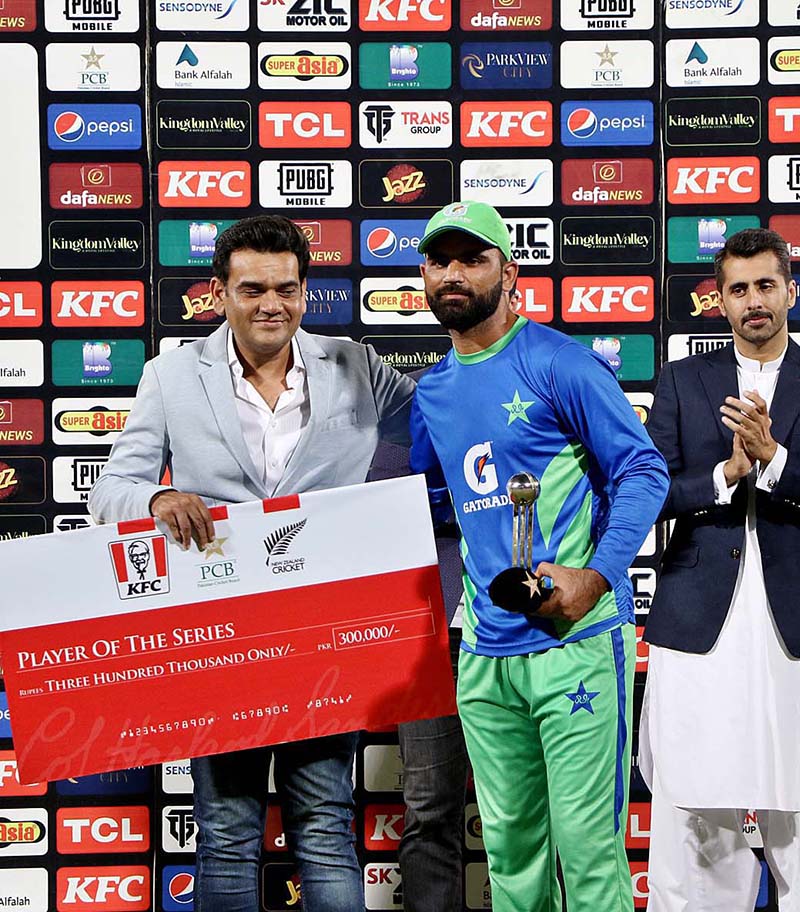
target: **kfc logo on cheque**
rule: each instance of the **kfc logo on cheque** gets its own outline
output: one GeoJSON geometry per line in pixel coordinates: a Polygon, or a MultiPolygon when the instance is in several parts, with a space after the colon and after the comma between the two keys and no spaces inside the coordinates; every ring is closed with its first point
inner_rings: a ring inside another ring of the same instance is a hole
{"type": "Polygon", "coordinates": [[[165,535],[156,535],[151,537],[112,542],[109,547],[120,598],[125,599],[164,594],[169,592],[169,582],[165,535]]]}

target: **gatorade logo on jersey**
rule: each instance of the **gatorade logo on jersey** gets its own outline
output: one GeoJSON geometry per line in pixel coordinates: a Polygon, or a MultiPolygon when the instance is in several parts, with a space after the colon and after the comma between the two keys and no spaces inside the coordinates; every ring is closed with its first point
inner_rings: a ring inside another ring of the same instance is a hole
{"type": "Polygon", "coordinates": [[[508,505],[510,501],[506,494],[497,495],[492,493],[499,488],[496,467],[493,461],[492,446],[492,441],[485,441],[469,448],[465,454],[463,461],[463,472],[466,483],[475,493],[483,495],[492,495],[469,501],[465,501],[462,505],[462,512],[467,513],[508,505]]]}

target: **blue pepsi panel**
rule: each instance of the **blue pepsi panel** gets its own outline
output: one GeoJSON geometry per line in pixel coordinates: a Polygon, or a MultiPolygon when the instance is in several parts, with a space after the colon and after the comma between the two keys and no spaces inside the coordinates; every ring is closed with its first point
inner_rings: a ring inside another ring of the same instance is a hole
{"type": "Polygon", "coordinates": [[[50,149],[61,151],[95,149],[109,149],[132,150],[141,148],[142,142],[141,108],[137,105],[127,104],[114,105],[102,104],[79,104],[54,104],[48,106],[48,145],[50,149]]]}
{"type": "Polygon", "coordinates": [[[162,905],[164,912],[193,912],[194,902],[195,865],[168,865],[163,868],[162,875],[162,905]]]}
{"type": "Polygon", "coordinates": [[[387,220],[362,220],[360,231],[361,264],[371,266],[393,266],[397,265],[416,266],[422,262],[422,255],[418,252],[417,247],[423,235],[428,219],[400,220],[387,220]]]}
{"type": "Polygon", "coordinates": [[[566,146],[631,146],[652,144],[654,135],[654,114],[652,101],[569,101],[561,104],[561,141],[566,146]]]}

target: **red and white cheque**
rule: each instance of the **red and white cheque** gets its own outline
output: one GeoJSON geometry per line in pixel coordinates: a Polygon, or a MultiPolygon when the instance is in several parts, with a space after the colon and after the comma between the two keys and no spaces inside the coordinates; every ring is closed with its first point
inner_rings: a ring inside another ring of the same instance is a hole
{"type": "Polygon", "coordinates": [[[0,578],[5,583],[0,642],[20,779],[24,782],[52,780],[397,723],[455,712],[454,692],[435,547],[423,479],[411,477],[213,509],[216,539],[203,551],[182,549],[150,519],[6,542],[0,545],[0,578]]]}

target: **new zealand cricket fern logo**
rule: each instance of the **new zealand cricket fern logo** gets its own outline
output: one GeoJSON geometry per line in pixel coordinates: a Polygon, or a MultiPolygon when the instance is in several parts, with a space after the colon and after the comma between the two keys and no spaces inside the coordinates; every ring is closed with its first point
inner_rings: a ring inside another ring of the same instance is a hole
{"type": "Polygon", "coordinates": [[[274,531],[269,537],[264,540],[264,544],[267,551],[266,565],[269,566],[272,558],[285,556],[292,542],[304,527],[308,519],[304,519],[296,523],[282,527],[274,531]]]}

